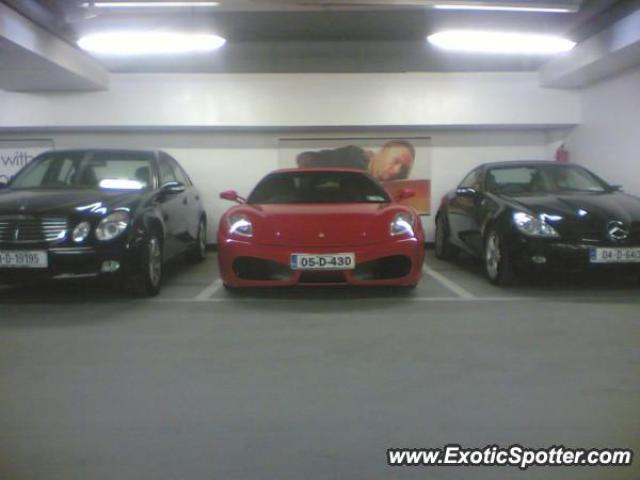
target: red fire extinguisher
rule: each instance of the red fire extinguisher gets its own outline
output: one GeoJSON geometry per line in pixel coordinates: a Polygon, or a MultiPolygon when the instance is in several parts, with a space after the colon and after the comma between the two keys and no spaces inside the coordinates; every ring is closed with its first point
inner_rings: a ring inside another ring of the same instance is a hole
{"type": "Polygon", "coordinates": [[[560,145],[556,151],[555,158],[556,161],[562,163],[568,163],[569,161],[569,152],[565,147],[563,143],[562,145],[560,145]]]}

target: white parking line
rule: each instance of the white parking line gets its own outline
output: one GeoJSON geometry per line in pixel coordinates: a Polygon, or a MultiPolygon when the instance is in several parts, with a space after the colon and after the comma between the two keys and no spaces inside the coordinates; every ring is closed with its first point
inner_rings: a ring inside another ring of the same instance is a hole
{"type": "MultiPolygon", "coordinates": [[[[463,298],[458,296],[453,297],[408,297],[402,301],[413,302],[441,302],[445,303],[468,302],[478,302],[482,303],[501,302],[521,302],[525,301],[540,302],[565,301],[584,301],[585,297],[558,297],[554,296],[542,297],[538,296],[486,297],[463,298]]],[[[149,301],[156,303],[232,303],[281,302],[288,300],[285,298],[250,298],[228,297],[217,297],[198,300],[187,298],[157,298],[149,301]]],[[[627,300],[627,297],[604,297],[597,300],[604,302],[609,301],[614,302],[620,300],[627,300]]],[[[366,301],[388,301],[387,297],[375,297],[373,298],[367,298],[366,301]]],[[[348,301],[362,301],[363,299],[342,299],[348,301]]]]}
{"type": "MultiPolygon", "coordinates": [[[[156,303],[236,303],[277,302],[288,301],[284,298],[249,298],[227,297],[217,297],[215,298],[208,298],[197,300],[194,298],[157,298],[149,301],[156,303]]],[[[476,297],[468,299],[457,296],[453,297],[409,297],[402,300],[410,302],[462,302],[469,301],[488,302],[519,301],[537,299],[534,297],[476,297]]],[[[376,297],[378,298],[367,298],[366,301],[375,301],[377,300],[388,301],[388,298],[376,297]]],[[[363,301],[357,298],[355,299],[344,299],[348,301],[363,301]]]]}
{"type": "Polygon", "coordinates": [[[437,281],[445,287],[457,295],[460,299],[469,300],[475,300],[477,297],[459,285],[443,275],[436,271],[424,265],[423,272],[428,275],[437,281]]]}
{"type": "Polygon", "coordinates": [[[201,302],[210,301],[212,296],[222,287],[222,279],[217,279],[210,285],[203,290],[197,295],[191,299],[188,299],[188,301],[201,302]]]}

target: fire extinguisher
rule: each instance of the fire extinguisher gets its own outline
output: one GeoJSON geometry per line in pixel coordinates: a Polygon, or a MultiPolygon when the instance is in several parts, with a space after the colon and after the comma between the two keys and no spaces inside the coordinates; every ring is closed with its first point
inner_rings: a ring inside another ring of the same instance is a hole
{"type": "Polygon", "coordinates": [[[564,144],[561,144],[556,151],[555,158],[556,161],[562,163],[568,163],[569,161],[569,151],[566,149],[564,144]]]}

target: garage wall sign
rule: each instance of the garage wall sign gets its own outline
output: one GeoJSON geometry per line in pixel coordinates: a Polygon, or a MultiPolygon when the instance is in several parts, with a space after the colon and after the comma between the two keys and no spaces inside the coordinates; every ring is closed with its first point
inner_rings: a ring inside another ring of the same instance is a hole
{"type": "Polygon", "coordinates": [[[281,168],[331,167],[363,169],[382,182],[388,192],[393,195],[405,189],[413,190],[416,194],[400,202],[415,208],[421,215],[429,215],[431,211],[431,182],[430,137],[348,137],[343,138],[279,138],[279,163],[281,168]]]}
{"type": "Polygon", "coordinates": [[[5,183],[9,181],[19,170],[30,162],[36,156],[45,151],[52,149],[55,145],[52,139],[35,139],[33,140],[0,140],[0,182],[5,183]]]}

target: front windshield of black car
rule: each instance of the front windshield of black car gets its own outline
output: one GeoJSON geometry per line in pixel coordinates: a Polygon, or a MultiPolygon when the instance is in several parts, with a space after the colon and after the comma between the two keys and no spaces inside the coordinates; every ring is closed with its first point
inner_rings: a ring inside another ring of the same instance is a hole
{"type": "Polygon", "coordinates": [[[511,196],[524,195],[531,195],[549,193],[602,193],[609,190],[605,183],[585,169],[576,166],[551,164],[551,165],[516,166],[510,167],[497,167],[489,170],[486,175],[485,184],[486,190],[492,193],[511,196]]]}
{"type": "Polygon", "coordinates": [[[323,172],[300,171],[302,172],[286,172],[269,175],[258,184],[248,199],[248,203],[255,204],[306,204],[329,203],[385,203],[390,202],[389,196],[381,186],[367,176],[356,172],[323,172]]]}
{"type": "Polygon", "coordinates": [[[15,176],[11,184],[11,188],[20,189],[64,189],[79,188],[115,190],[141,190],[152,186],[153,172],[151,158],[141,154],[136,154],[113,152],[54,152],[38,157],[28,166],[15,176]]]}

